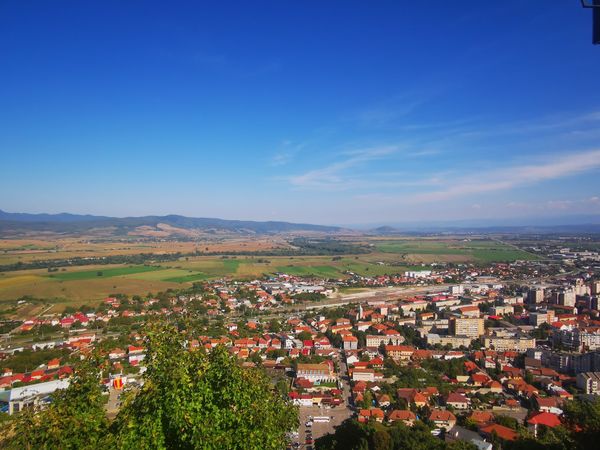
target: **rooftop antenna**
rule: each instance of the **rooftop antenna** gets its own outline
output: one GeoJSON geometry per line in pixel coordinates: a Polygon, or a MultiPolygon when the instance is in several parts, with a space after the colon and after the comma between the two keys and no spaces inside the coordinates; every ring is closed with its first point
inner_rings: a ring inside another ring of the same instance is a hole
{"type": "Polygon", "coordinates": [[[600,44],[600,0],[581,0],[582,8],[591,8],[593,11],[592,38],[592,42],[595,46],[600,44]]]}

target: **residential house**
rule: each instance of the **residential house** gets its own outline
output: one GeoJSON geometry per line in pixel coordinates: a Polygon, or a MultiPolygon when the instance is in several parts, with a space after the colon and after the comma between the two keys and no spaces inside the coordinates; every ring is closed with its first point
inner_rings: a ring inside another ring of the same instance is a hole
{"type": "Polygon", "coordinates": [[[471,403],[470,399],[463,394],[459,393],[449,393],[445,400],[446,405],[451,407],[457,410],[464,410],[470,408],[471,403]]]}
{"type": "Polygon", "coordinates": [[[429,420],[438,428],[443,428],[448,430],[456,425],[456,418],[452,412],[446,410],[434,409],[430,413],[429,420]]]}
{"type": "Polygon", "coordinates": [[[379,408],[372,408],[370,409],[360,409],[358,416],[358,421],[364,423],[371,421],[369,420],[374,420],[379,422],[383,422],[385,416],[383,410],[379,408]]]}
{"type": "Polygon", "coordinates": [[[399,421],[403,422],[406,426],[412,426],[416,420],[416,416],[412,411],[408,410],[392,410],[387,417],[388,422],[392,423],[399,421]]]}
{"type": "Polygon", "coordinates": [[[416,389],[412,388],[399,388],[397,391],[397,395],[399,399],[403,399],[407,402],[407,406],[413,404],[417,407],[422,407],[428,405],[428,396],[427,396],[420,392],[416,389]]]}
{"type": "Polygon", "coordinates": [[[561,425],[561,421],[557,415],[547,412],[540,412],[530,417],[527,421],[528,430],[536,437],[538,432],[541,427],[546,427],[553,428],[557,426],[561,425]]]}
{"type": "Polygon", "coordinates": [[[343,338],[343,346],[344,350],[354,350],[358,349],[358,338],[352,335],[345,335],[343,338]]]}
{"type": "Polygon", "coordinates": [[[410,346],[400,345],[386,345],[385,348],[386,355],[397,361],[406,361],[410,360],[416,348],[410,346]]]}

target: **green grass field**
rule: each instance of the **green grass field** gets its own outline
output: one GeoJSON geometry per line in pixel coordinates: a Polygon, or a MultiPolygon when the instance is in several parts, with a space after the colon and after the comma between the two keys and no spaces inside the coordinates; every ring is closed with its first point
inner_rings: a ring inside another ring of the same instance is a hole
{"type": "Polygon", "coordinates": [[[126,267],[120,267],[104,269],[100,268],[96,270],[70,271],[53,273],[47,276],[61,281],[80,280],[84,280],[100,278],[107,278],[153,271],[160,270],[160,267],[154,266],[128,266],[126,267]]]}
{"type": "Polygon", "coordinates": [[[180,283],[187,283],[201,281],[211,278],[208,275],[200,272],[196,272],[190,274],[167,278],[162,281],[180,283]]]}
{"type": "Polygon", "coordinates": [[[450,255],[456,255],[479,262],[496,262],[520,260],[528,260],[537,259],[536,255],[534,255],[503,243],[491,240],[427,240],[398,240],[380,241],[375,244],[376,249],[382,252],[387,253],[410,255],[435,255],[439,256],[450,255]]]}

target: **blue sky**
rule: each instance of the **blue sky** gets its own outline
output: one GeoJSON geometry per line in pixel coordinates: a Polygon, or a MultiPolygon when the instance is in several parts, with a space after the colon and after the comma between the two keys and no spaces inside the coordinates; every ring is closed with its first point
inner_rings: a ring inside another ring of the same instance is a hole
{"type": "Polygon", "coordinates": [[[600,90],[595,86],[600,75],[600,47],[591,46],[591,13],[574,0],[458,1],[239,1],[235,2],[69,1],[54,2],[6,0],[0,3],[0,210],[27,212],[74,212],[123,216],[172,213],[200,217],[297,221],[330,224],[392,223],[465,219],[516,220],[566,215],[600,214],[600,90]]]}

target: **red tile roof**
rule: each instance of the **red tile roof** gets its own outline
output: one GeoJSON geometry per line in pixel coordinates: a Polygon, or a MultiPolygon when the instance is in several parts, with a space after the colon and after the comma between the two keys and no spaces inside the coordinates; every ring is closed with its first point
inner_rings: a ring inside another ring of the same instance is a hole
{"type": "Polygon", "coordinates": [[[469,418],[470,419],[475,422],[479,424],[486,424],[494,421],[495,417],[494,414],[488,411],[474,411],[469,418]]]}
{"type": "Polygon", "coordinates": [[[544,425],[550,427],[554,427],[562,424],[561,423],[557,415],[547,412],[542,412],[533,416],[526,421],[532,425],[544,425]]]}
{"type": "Polygon", "coordinates": [[[445,410],[439,410],[435,409],[433,410],[432,410],[430,415],[429,420],[434,421],[447,421],[456,420],[456,418],[452,412],[445,410]]]}
{"type": "Polygon", "coordinates": [[[410,420],[412,421],[416,420],[416,416],[415,415],[412,411],[408,410],[394,410],[389,413],[388,418],[389,421],[406,421],[410,420]]]}
{"type": "Polygon", "coordinates": [[[495,433],[500,439],[510,441],[516,440],[518,437],[518,433],[511,429],[507,427],[501,425],[495,424],[491,424],[480,429],[480,433],[481,432],[486,435],[491,435],[495,433]]]}

